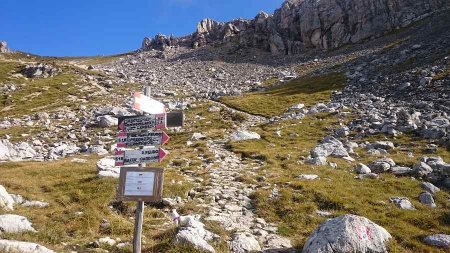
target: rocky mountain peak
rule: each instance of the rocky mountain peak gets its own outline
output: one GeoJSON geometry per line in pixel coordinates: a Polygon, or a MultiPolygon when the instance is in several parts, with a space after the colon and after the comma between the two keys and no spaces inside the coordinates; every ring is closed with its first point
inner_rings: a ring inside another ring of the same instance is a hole
{"type": "Polygon", "coordinates": [[[196,33],[209,33],[214,32],[220,29],[223,25],[223,23],[221,22],[219,22],[209,18],[207,18],[202,20],[197,24],[197,28],[196,33]]]}
{"type": "Polygon", "coordinates": [[[5,41],[0,41],[0,53],[5,53],[9,52],[9,50],[7,46],[7,42],[5,41]]]}
{"type": "MultiPolygon", "coordinates": [[[[437,11],[444,10],[449,6],[448,1],[440,0],[378,0],[374,1],[364,0],[289,0],[284,2],[280,8],[275,11],[273,16],[263,12],[259,13],[253,20],[237,19],[224,23],[209,19],[204,19],[198,23],[196,32],[183,38],[174,38],[175,42],[182,40],[184,46],[196,48],[211,44],[221,43],[242,48],[257,48],[277,54],[297,54],[309,48],[328,49],[336,48],[349,43],[356,43],[381,36],[386,33],[399,28],[407,26],[413,22],[424,18],[437,11]]],[[[152,47],[142,46],[143,51],[151,49],[159,49],[159,45],[155,43],[152,47]]],[[[180,43],[171,43],[175,45],[180,45],[180,43]]]]}

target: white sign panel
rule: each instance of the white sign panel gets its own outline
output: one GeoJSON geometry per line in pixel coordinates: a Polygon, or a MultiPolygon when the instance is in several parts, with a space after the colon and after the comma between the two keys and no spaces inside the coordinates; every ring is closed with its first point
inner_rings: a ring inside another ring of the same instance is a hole
{"type": "Polygon", "coordinates": [[[130,172],[132,171],[126,173],[124,196],[154,196],[153,189],[155,177],[155,172],[130,172]]]}
{"type": "Polygon", "coordinates": [[[165,113],[165,108],[164,104],[156,100],[144,95],[140,92],[136,92],[134,98],[134,108],[150,114],[160,114],[165,113]]]}

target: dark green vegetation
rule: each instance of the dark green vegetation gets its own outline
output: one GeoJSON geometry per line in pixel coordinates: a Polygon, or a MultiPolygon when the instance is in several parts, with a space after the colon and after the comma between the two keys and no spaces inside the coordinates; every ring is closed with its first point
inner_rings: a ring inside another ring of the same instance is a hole
{"type": "Polygon", "coordinates": [[[314,77],[305,77],[293,80],[281,85],[275,86],[264,91],[246,94],[245,96],[239,96],[225,97],[221,98],[221,102],[225,103],[231,107],[257,115],[266,116],[274,116],[282,114],[287,108],[297,103],[302,103],[306,106],[310,106],[317,103],[330,100],[330,96],[333,91],[342,88],[345,82],[345,78],[343,74],[339,73],[335,73],[324,76],[314,77]]]}

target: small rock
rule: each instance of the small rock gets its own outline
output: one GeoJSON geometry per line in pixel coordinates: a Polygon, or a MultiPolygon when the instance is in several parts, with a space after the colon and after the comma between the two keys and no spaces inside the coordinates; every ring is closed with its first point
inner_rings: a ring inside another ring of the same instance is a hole
{"type": "Polygon", "coordinates": [[[317,166],[322,166],[327,165],[327,161],[325,157],[313,157],[315,158],[310,158],[306,160],[306,163],[317,166]]]}
{"type": "Polygon", "coordinates": [[[419,201],[423,204],[424,204],[432,208],[435,208],[436,206],[434,199],[432,194],[428,192],[422,192],[419,197],[419,201]]]}
{"type": "Polygon", "coordinates": [[[6,190],[4,186],[0,185],[0,208],[2,208],[8,211],[12,211],[15,203],[12,197],[11,196],[6,190]]]}
{"type": "Polygon", "coordinates": [[[235,132],[230,135],[230,139],[234,141],[252,140],[261,138],[259,134],[257,133],[245,130],[240,130],[235,132]]]}
{"type": "Polygon", "coordinates": [[[450,235],[444,234],[433,234],[435,235],[431,235],[424,238],[424,242],[429,245],[442,248],[450,248],[450,235]]]}
{"type": "Polygon", "coordinates": [[[119,125],[118,124],[118,119],[108,115],[104,115],[97,118],[98,124],[100,127],[107,128],[111,127],[119,125]]]}
{"type": "Polygon", "coordinates": [[[299,179],[310,180],[320,179],[319,178],[319,176],[314,174],[302,174],[296,177],[299,179]]]}
{"type": "Polygon", "coordinates": [[[111,237],[107,237],[103,238],[100,238],[99,241],[100,244],[105,244],[110,246],[114,246],[116,243],[116,241],[115,240],[110,238],[111,237]]]}
{"type": "Polygon", "coordinates": [[[356,173],[361,174],[367,174],[371,173],[371,169],[367,166],[364,164],[360,163],[356,166],[355,171],[356,173]]]}
{"type": "Polygon", "coordinates": [[[391,171],[394,175],[399,176],[406,176],[412,174],[412,169],[408,167],[396,166],[395,166],[391,168],[391,171]]]}
{"type": "Polygon", "coordinates": [[[4,215],[0,215],[0,234],[4,232],[5,233],[13,233],[32,232],[36,232],[36,230],[32,227],[32,223],[28,221],[29,220],[25,217],[17,215],[10,214],[6,214],[4,215]]]}
{"type": "Polygon", "coordinates": [[[433,169],[427,164],[423,162],[419,162],[413,166],[413,171],[417,176],[422,177],[423,177],[433,172],[433,169]]]}
{"type": "Polygon", "coordinates": [[[220,112],[221,110],[221,108],[217,106],[210,106],[208,109],[209,112],[220,112]]]}
{"type": "Polygon", "coordinates": [[[49,206],[49,203],[40,201],[25,201],[22,205],[22,206],[27,207],[33,207],[40,208],[44,208],[49,206]]]}
{"type": "Polygon", "coordinates": [[[238,233],[234,234],[233,239],[230,244],[230,249],[231,247],[232,252],[238,253],[257,252],[261,251],[261,248],[258,242],[252,235],[244,233],[238,233]]]}
{"type": "Polygon", "coordinates": [[[11,240],[4,240],[0,239],[0,252],[10,253],[14,252],[21,253],[53,253],[55,252],[43,246],[34,243],[17,241],[11,240]]]}
{"type": "Polygon", "coordinates": [[[195,141],[199,140],[206,139],[206,136],[204,134],[200,133],[194,133],[190,139],[195,141]]]}
{"type": "Polygon", "coordinates": [[[398,207],[401,209],[411,210],[415,210],[415,208],[408,198],[404,197],[392,197],[391,199],[390,197],[390,202],[394,203],[398,207]]]}
{"type": "Polygon", "coordinates": [[[440,189],[431,183],[427,182],[422,182],[421,185],[422,188],[428,192],[434,195],[436,193],[440,191],[440,189]]]}

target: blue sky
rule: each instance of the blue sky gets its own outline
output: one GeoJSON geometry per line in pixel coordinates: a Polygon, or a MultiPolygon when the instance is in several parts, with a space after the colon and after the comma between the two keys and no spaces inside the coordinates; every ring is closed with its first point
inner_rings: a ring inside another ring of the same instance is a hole
{"type": "Polygon", "coordinates": [[[41,55],[62,56],[103,55],[126,52],[140,47],[142,39],[146,36],[152,36],[159,32],[167,34],[185,35],[194,31],[198,21],[207,17],[222,21],[226,21],[236,18],[253,18],[261,10],[272,13],[274,9],[279,8],[284,0],[1,0],[0,9],[0,40],[6,40],[10,48],[41,55]]]}

